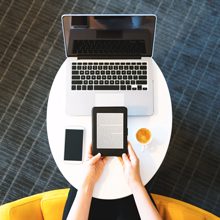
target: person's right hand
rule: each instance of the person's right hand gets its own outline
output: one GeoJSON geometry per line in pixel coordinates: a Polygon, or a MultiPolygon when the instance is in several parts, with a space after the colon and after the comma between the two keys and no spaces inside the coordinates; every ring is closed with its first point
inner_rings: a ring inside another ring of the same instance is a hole
{"type": "Polygon", "coordinates": [[[135,186],[133,185],[139,184],[143,185],[142,182],[140,175],[139,160],[132,147],[130,143],[128,141],[128,155],[124,153],[122,156],[122,163],[125,177],[130,187],[135,186]]]}

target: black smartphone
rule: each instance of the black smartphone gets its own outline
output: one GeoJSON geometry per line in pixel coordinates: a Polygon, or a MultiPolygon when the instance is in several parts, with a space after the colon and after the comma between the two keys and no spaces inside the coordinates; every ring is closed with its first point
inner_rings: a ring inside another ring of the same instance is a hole
{"type": "Polygon", "coordinates": [[[72,128],[67,128],[65,131],[65,140],[64,157],[64,161],[69,161],[69,162],[73,161],[76,162],[82,162],[83,150],[83,137],[84,129],[80,127],[70,127],[72,128]]]}

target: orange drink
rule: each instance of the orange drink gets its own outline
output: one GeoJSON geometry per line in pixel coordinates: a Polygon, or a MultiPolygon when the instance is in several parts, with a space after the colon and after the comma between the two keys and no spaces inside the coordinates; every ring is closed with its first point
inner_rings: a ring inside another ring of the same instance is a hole
{"type": "Polygon", "coordinates": [[[149,129],[145,128],[141,128],[137,131],[136,136],[136,138],[138,142],[142,144],[143,147],[142,152],[144,149],[145,145],[149,143],[151,141],[152,137],[151,131],[149,129]]]}

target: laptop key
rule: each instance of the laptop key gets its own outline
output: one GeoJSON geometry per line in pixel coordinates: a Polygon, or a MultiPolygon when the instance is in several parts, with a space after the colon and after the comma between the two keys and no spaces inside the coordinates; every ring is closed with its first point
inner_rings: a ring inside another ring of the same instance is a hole
{"type": "Polygon", "coordinates": [[[145,80],[138,80],[137,79],[136,84],[141,84],[144,85],[142,84],[147,84],[147,81],[145,80]]]}
{"type": "Polygon", "coordinates": [[[80,79],[80,76],[78,75],[72,75],[72,79],[80,79]]]}
{"type": "Polygon", "coordinates": [[[94,88],[94,90],[119,90],[119,85],[95,85],[94,88]]]}
{"type": "Polygon", "coordinates": [[[131,90],[131,86],[129,85],[127,85],[127,90],[131,90]]]}
{"type": "Polygon", "coordinates": [[[76,70],[76,66],[72,66],[72,70],[76,70]]]}
{"type": "Polygon", "coordinates": [[[140,74],[139,79],[147,79],[147,75],[141,75],[140,74]]]}
{"type": "Polygon", "coordinates": [[[93,80],[89,80],[89,84],[93,84],[93,80]]]}
{"type": "Polygon", "coordinates": [[[147,68],[147,66],[140,66],[141,71],[142,70],[146,70],[147,68]]]}
{"type": "Polygon", "coordinates": [[[88,90],[93,90],[93,86],[91,85],[89,85],[88,88],[88,90]]]}
{"type": "Polygon", "coordinates": [[[126,86],[125,85],[121,85],[120,89],[122,90],[126,90],[126,86]]]}
{"type": "Polygon", "coordinates": [[[105,84],[109,84],[109,81],[107,80],[105,80],[105,84]]]}
{"type": "Polygon", "coordinates": [[[76,86],[74,85],[72,85],[72,90],[76,90],[76,86]]]}
{"type": "Polygon", "coordinates": [[[79,71],[72,71],[72,74],[79,74],[79,71]]]}
{"type": "Polygon", "coordinates": [[[142,86],[140,85],[138,85],[137,88],[138,90],[142,90],[142,86]]]}
{"type": "Polygon", "coordinates": [[[72,84],[82,84],[82,81],[80,80],[74,80],[73,79],[72,84]]]}
{"type": "Polygon", "coordinates": [[[79,84],[77,87],[77,90],[81,90],[81,86],[79,84]]]}
{"type": "Polygon", "coordinates": [[[82,88],[82,90],[86,90],[86,85],[83,85],[82,88]]]}
{"type": "Polygon", "coordinates": [[[120,75],[119,74],[118,79],[122,79],[122,76],[120,75]]]}
{"type": "Polygon", "coordinates": [[[112,80],[110,80],[110,84],[114,84],[114,81],[112,80]]]}

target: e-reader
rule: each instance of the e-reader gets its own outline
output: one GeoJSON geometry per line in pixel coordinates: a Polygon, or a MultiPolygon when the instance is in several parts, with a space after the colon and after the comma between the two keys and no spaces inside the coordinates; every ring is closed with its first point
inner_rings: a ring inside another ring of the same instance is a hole
{"type": "Polygon", "coordinates": [[[93,107],[92,112],[92,149],[93,155],[100,153],[104,156],[120,156],[124,153],[127,153],[127,107],[93,107]]]}

